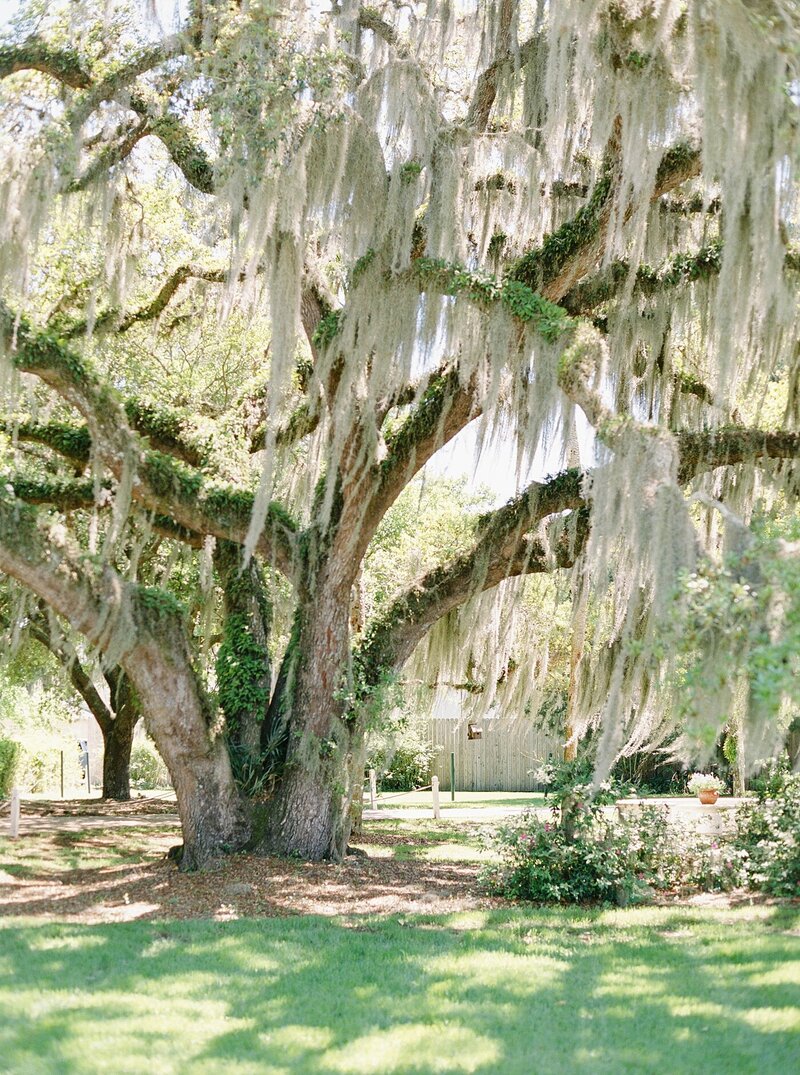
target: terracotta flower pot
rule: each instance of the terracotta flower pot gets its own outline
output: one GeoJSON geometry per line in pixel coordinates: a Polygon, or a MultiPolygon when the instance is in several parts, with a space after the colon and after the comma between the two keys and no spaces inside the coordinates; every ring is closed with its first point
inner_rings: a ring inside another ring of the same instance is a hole
{"type": "Polygon", "coordinates": [[[700,803],[706,805],[711,805],[715,804],[719,796],[719,791],[712,789],[704,789],[697,792],[700,803]]]}

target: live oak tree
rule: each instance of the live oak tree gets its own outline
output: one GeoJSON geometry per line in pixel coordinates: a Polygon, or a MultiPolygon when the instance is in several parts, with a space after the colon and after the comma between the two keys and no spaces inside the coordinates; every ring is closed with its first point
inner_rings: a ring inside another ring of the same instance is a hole
{"type": "Polygon", "coordinates": [[[503,621],[526,575],[574,569],[576,608],[592,602],[607,618],[581,656],[573,719],[600,727],[602,761],[656,738],[666,721],[670,656],[662,643],[678,581],[718,539],[721,501],[747,516],[756,499],[795,498],[800,382],[796,357],[798,12],[791,2],[615,0],[357,5],[190,3],[184,24],[165,34],[150,3],[134,16],[123,4],[33,5],[0,50],[3,83],[3,334],[11,443],[18,451],[0,493],[0,568],[38,595],[129,677],[176,787],[188,867],[242,845],[317,858],[344,854],[351,798],[362,782],[364,727],[386,684],[426,639],[428,661],[457,663],[465,636],[496,642],[490,659],[503,663],[503,621]],[[478,444],[511,452],[522,492],[477,522],[469,549],[434,567],[365,622],[359,610],[360,568],[378,526],[405,487],[441,447],[474,422],[478,444]],[[234,394],[210,417],[211,441],[201,438],[191,406],[171,409],[141,397],[143,354],[163,364],[175,339],[199,349],[214,321],[222,338],[232,317],[270,318],[259,386],[234,394]],[[208,698],[181,608],[166,592],[116,568],[114,554],[137,512],[166,540],[204,551],[225,591],[225,632],[218,664],[221,713],[208,698]],[[278,575],[292,591],[293,626],[273,684],[268,677],[270,580],[278,575]],[[181,182],[173,209],[186,228],[185,242],[155,243],[144,192],[181,182]],[[73,239],[70,271],[46,256],[66,213],[85,222],[86,244],[73,239]],[[576,409],[595,435],[591,461],[575,467],[576,409]],[[778,385],[786,406],[779,426],[762,424],[759,404],[778,385]],[[254,815],[242,799],[268,769],[275,777],[270,795],[254,815]],[[537,456],[555,476],[529,481],[537,456]],[[36,464],[20,455],[31,442],[40,446],[36,464]],[[86,516],[104,533],[91,544],[86,516]]]}

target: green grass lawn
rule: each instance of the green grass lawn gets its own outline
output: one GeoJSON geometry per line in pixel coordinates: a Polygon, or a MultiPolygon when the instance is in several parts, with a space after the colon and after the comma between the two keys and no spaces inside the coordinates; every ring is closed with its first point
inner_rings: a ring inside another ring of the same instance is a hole
{"type": "Polygon", "coordinates": [[[797,1070],[800,1053],[800,910],[759,906],[735,910],[680,908],[581,911],[518,909],[438,916],[332,919],[316,917],[215,922],[135,922],[102,926],[42,924],[10,919],[0,931],[0,1070],[17,1075],[88,1073],[236,1073],[240,1075],[467,1072],[503,1075],[550,1073],[658,1073],[662,1075],[718,1071],[731,1075],[784,1075],[797,1070]]]}
{"type": "Polygon", "coordinates": [[[482,836],[494,827],[471,821],[448,822],[446,817],[439,820],[428,818],[400,819],[390,818],[365,822],[362,835],[351,842],[363,848],[373,857],[392,857],[403,862],[412,860],[476,862],[496,861],[497,855],[486,848],[482,836]]]}
{"type": "Polygon", "coordinates": [[[18,879],[30,879],[43,874],[56,874],[71,870],[111,867],[142,862],[159,853],[153,850],[153,830],[128,828],[121,837],[119,830],[98,830],[37,834],[15,841],[0,839],[0,869],[18,879]]]}
{"type": "MultiPolygon", "coordinates": [[[[442,810],[457,808],[488,808],[512,806],[519,807],[538,807],[550,805],[543,793],[525,792],[468,792],[456,791],[455,801],[451,801],[450,791],[440,791],[440,803],[442,810]]],[[[383,806],[395,808],[408,807],[430,807],[432,802],[431,790],[406,792],[379,792],[378,797],[378,808],[383,806]]],[[[365,799],[365,806],[369,802],[368,795],[365,799]]]]}
{"type": "MultiPolygon", "coordinates": [[[[50,923],[20,918],[0,919],[0,1072],[10,1075],[184,1075],[337,1075],[426,1075],[437,1072],[488,1075],[695,1075],[700,1071],[730,1075],[789,1075],[800,1068],[800,905],[610,909],[544,909],[517,907],[447,914],[120,922],[106,925],[50,923]]],[[[159,857],[175,833],[166,828],[38,835],[17,843],[3,842],[0,865],[10,875],[32,878],[68,871],[114,867],[159,857]]],[[[376,855],[420,862],[473,862],[484,855],[478,837],[486,825],[443,818],[368,821],[360,844],[376,855]]]]}

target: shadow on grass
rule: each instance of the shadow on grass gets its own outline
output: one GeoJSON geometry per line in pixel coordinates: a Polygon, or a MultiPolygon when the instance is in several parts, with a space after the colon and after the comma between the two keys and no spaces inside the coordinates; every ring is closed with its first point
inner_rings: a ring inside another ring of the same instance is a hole
{"type": "Polygon", "coordinates": [[[446,916],[162,923],[136,922],[110,926],[22,925],[0,931],[0,1065],[5,1072],[128,1072],[347,1073],[471,1072],[486,1075],[527,1075],[542,1072],[683,1074],[713,1067],[731,1074],[783,1075],[796,1069],[800,1046],[800,914],[787,908],[761,908],[752,913],[659,909],[628,911],[506,910],[446,916]]]}

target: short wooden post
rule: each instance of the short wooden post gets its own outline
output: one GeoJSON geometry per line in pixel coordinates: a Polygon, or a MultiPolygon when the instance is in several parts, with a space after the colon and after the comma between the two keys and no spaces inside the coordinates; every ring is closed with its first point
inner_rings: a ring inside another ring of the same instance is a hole
{"type": "Polygon", "coordinates": [[[441,815],[440,811],[439,788],[439,778],[435,774],[432,778],[432,795],[433,815],[434,819],[440,819],[441,815]]]}
{"type": "Polygon", "coordinates": [[[374,768],[369,769],[370,795],[370,807],[373,811],[377,808],[376,795],[377,797],[376,776],[376,772],[374,768]]]}
{"type": "Polygon", "coordinates": [[[450,767],[451,801],[455,801],[455,753],[451,751],[450,758],[450,767]]]}
{"type": "Polygon", "coordinates": [[[14,787],[11,792],[10,813],[10,838],[14,839],[18,837],[19,833],[20,813],[20,796],[18,787],[14,787]]]}
{"type": "Polygon", "coordinates": [[[63,749],[60,753],[60,785],[61,799],[63,800],[65,796],[64,791],[64,753],[63,749]]]}
{"type": "Polygon", "coordinates": [[[86,772],[87,792],[90,797],[91,795],[91,788],[90,765],[90,760],[89,751],[87,745],[86,756],[86,772]]]}

